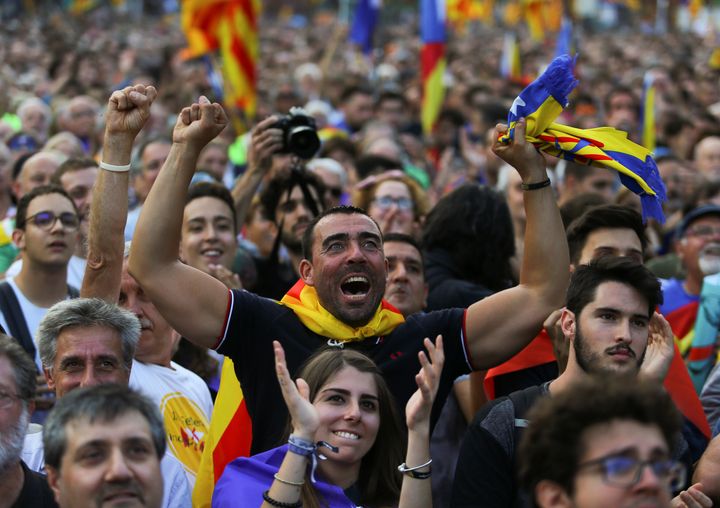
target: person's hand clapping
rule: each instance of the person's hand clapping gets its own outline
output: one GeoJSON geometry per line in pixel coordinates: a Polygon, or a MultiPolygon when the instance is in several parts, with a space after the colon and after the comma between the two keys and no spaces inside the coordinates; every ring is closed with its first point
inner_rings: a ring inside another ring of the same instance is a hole
{"type": "Polygon", "coordinates": [[[283,396],[291,418],[293,430],[292,434],[305,440],[312,441],[319,426],[319,416],[309,397],[309,385],[300,377],[294,383],[287,368],[284,351],[279,341],[272,341],[275,355],[276,372],[283,396]]]}
{"type": "Polygon", "coordinates": [[[228,123],[228,119],[221,105],[217,103],[211,103],[205,96],[201,96],[197,102],[188,107],[183,108],[179,115],[173,131],[173,143],[184,145],[193,150],[198,152],[222,131],[228,123]]]}
{"type": "Polygon", "coordinates": [[[443,336],[438,335],[434,345],[428,337],[423,341],[430,358],[422,351],[417,354],[422,367],[415,378],[418,389],[409,400],[406,406],[406,422],[409,431],[420,431],[429,433],[431,411],[437,392],[444,362],[443,336]]]}

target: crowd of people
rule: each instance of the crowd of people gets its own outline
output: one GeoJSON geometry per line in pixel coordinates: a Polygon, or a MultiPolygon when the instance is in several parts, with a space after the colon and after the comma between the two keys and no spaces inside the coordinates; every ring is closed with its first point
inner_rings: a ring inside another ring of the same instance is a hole
{"type": "Polygon", "coordinates": [[[623,19],[622,29],[604,30],[600,23],[577,18],[575,75],[580,81],[558,121],[581,128],[612,126],[641,143],[643,85],[651,79],[655,92],[655,161],[667,189],[664,224],[642,221],[640,197],[622,187],[615,171],[543,155],[525,138],[526,120],[517,121],[511,142],[500,142],[513,100],[552,60],[556,46],[520,37],[521,74],[501,74],[504,27],[475,23],[451,34],[444,77],[445,99],[432,133],[422,133],[417,11],[404,5],[387,6],[371,56],[347,43],[347,28],[333,12],[313,4],[293,13],[265,13],[260,24],[257,108],[254,117],[223,101],[210,58],[188,59],[178,17],[152,2],[142,17],[142,1],[123,11],[109,4],[75,18],[51,8],[41,15],[16,5],[0,36],[0,327],[0,506],[69,508],[108,505],[163,507],[382,507],[647,506],[707,508],[720,501],[720,372],[716,367],[720,273],[720,69],[713,64],[713,37],[678,31],[654,35],[639,20],[623,19]],[[213,453],[229,443],[208,440],[219,421],[247,438],[245,457],[213,453]],[[229,420],[218,409],[227,384],[239,383],[246,417],[229,420]],[[203,470],[212,462],[209,494],[203,470]]]}

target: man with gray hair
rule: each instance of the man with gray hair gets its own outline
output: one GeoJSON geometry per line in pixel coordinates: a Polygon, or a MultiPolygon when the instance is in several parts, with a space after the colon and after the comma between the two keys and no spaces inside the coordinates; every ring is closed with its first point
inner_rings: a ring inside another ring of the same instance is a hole
{"type": "Polygon", "coordinates": [[[45,143],[48,138],[48,133],[52,117],[52,110],[45,102],[36,97],[29,97],[21,102],[17,109],[17,114],[21,122],[21,131],[30,134],[41,143],[45,143]]]}
{"type": "MultiPolygon", "coordinates": [[[[51,307],[41,322],[37,335],[39,350],[48,387],[55,391],[58,401],[77,389],[108,384],[128,386],[133,360],[141,331],[140,323],[133,313],[97,298],[80,298],[61,302],[51,307]]],[[[189,487],[182,466],[173,456],[166,454],[160,464],[166,487],[162,507],[190,507],[189,487]]],[[[26,435],[23,457],[31,468],[40,471],[44,465],[44,449],[38,432],[26,435]]]]}
{"type": "Polygon", "coordinates": [[[161,506],[163,487],[160,465],[165,449],[165,436],[162,419],[153,404],[143,396],[123,386],[113,385],[102,385],[77,390],[63,399],[49,417],[43,432],[43,440],[47,458],[48,481],[61,508],[80,508],[110,504],[156,508],[161,506]]]}
{"type": "Polygon", "coordinates": [[[0,334],[0,495],[4,506],[19,507],[49,507],[56,506],[46,480],[44,476],[29,469],[20,456],[31,413],[34,407],[33,400],[36,387],[35,366],[32,360],[14,339],[4,334],[0,334]]]}

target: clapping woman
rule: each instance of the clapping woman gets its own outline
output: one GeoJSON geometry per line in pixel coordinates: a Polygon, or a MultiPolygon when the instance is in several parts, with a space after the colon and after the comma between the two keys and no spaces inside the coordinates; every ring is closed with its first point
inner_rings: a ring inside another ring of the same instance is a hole
{"type": "Polygon", "coordinates": [[[362,506],[368,508],[396,507],[431,508],[429,439],[431,411],[444,361],[442,338],[438,337],[435,344],[425,338],[426,351],[418,354],[421,367],[416,377],[418,389],[406,405],[406,421],[408,430],[407,451],[403,462],[403,434],[392,396],[377,366],[366,355],[350,349],[325,349],[312,356],[301,370],[300,377],[294,383],[287,369],[282,345],[274,341],[277,375],[291,418],[292,432],[286,445],[252,457],[237,459],[227,466],[216,487],[213,497],[213,507],[253,507],[274,508],[326,507],[333,508],[362,506]]]}

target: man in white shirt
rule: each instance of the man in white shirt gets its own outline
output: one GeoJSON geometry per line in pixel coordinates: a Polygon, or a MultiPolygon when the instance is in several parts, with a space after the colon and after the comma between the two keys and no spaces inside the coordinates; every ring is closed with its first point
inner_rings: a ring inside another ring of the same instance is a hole
{"type": "MultiPolygon", "coordinates": [[[[38,330],[38,345],[48,386],[55,392],[58,400],[75,389],[105,384],[128,385],[135,352],[140,336],[140,326],[136,317],[131,313],[114,305],[98,299],[79,298],[58,303],[48,311],[38,330]]],[[[181,464],[171,454],[166,453],[160,464],[165,487],[162,508],[190,508],[190,490],[181,464]]],[[[26,435],[22,458],[32,470],[41,471],[44,466],[44,452],[40,434],[35,427],[26,435]]]]}
{"type": "Polygon", "coordinates": [[[0,284],[0,324],[9,334],[17,339],[34,359],[40,370],[41,364],[34,345],[34,337],[40,321],[50,307],[58,302],[78,295],[78,291],[67,284],[67,267],[78,241],[79,217],[74,203],[64,190],[55,186],[40,186],[23,195],[18,205],[13,241],[20,251],[23,267],[17,275],[0,284]]]}

